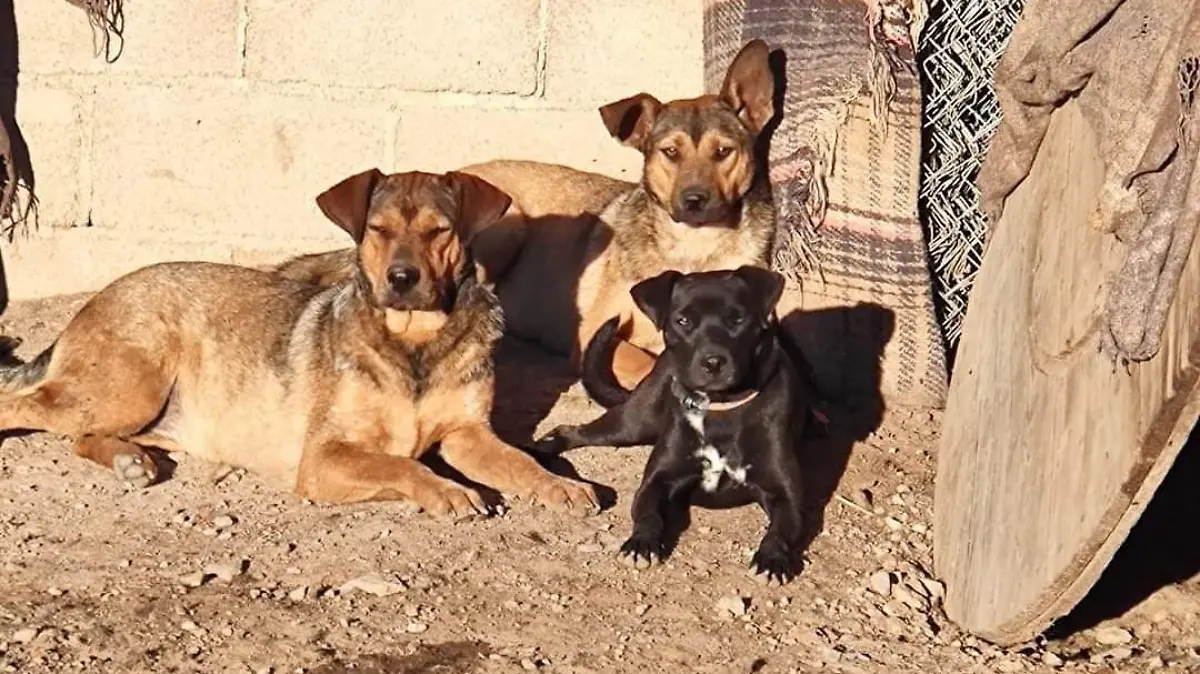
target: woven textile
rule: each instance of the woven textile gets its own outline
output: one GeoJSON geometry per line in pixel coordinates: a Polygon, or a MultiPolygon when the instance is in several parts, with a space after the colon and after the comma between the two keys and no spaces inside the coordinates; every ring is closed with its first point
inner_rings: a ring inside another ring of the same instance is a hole
{"type": "Polygon", "coordinates": [[[1107,176],[1091,218],[1094,226],[1115,235],[1127,248],[1125,263],[1108,278],[1102,319],[1097,323],[1099,347],[1108,358],[1129,363],[1153,358],[1158,352],[1169,309],[1200,224],[1200,4],[1199,0],[1029,0],[1014,30],[1009,47],[996,68],[996,92],[1005,115],[978,176],[982,211],[995,221],[1009,195],[1027,175],[1046,132],[1053,110],[1074,98],[1094,132],[1107,176]]]}
{"type": "Polygon", "coordinates": [[[746,41],[759,37],[786,54],[786,84],[782,118],[771,139],[769,170],[779,219],[773,266],[789,279],[781,313],[803,310],[784,320],[813,363],[818,382],[829,394],[847,397],[881,393],[887,402],[939,408],[944,402],[947,384],[945,348],[934,310],[926,241],[917,217],[921,107],[912,46],[924,17],[924,5],[872,0],[869,5],[853,0],[707,0],[705,10],[705,71],[708,90],[718,89],[727,64],[746,41]]]}

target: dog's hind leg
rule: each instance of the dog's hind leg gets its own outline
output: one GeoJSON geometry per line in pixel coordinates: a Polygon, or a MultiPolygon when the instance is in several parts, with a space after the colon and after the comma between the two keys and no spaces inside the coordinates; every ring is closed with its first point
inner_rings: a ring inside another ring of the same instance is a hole
{"type": "Polygon", "coordinates": [[[110,436],[87,435],[77,439],[72,450],[77,455],[114,470],[122,481],[134,488],[143,488],[152,484],[158,479],[158,471],[153,459],[142,447],[129,441],[110,436]]]}
{"type": "Polygon", "coordinates": [[[59,342],[28,363],[0,368],[0,430],[22,429],[46,431],[75,438],[75,454],[117,471],[125,481],[135,486],[151,484],[158,475],[153,460],[141,447],[125,440],[154,422],[164,408],[172,383],[164,356],[154,357],[135,347],[113,348],[109,345],[97,345],[85,353],[65,347],[59,342]]]}
{"type": "Polygon", "coordinates": [[[532,449],[535,454],[556,455],[578,447],[599,446],[625,447],[653,443],[658,425],[654,408],[648,408],[636,399],[606,411],[601,417],[580,426],[564,425],[555,428],[535,443],[532,449]]]}

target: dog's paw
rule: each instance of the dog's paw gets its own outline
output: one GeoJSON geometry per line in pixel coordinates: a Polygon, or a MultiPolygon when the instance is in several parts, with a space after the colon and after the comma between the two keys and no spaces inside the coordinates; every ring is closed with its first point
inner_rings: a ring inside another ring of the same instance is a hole
{"type": "Polygon", "coordinates": [[[115,454],[112,459],[112,466],[117,475],[127,486],[137,489],[148,487],[157,481],[158,473],[157,467],[152,458],[143,452],[123,453],[115,454]]]}
{"type": "Polygon", "coordinates": [[[661,540],[640,536],[633,536],[622,545],[618,554],[622,562],[638,569],[644,569],[659,563],[665,556],[665,547],[661,540]]]}
{"type": "Polygon", "coordinates": [[[794,556],[786,546],[764,542],[752,558],[750,568],[755,579],[770,585],[783,585],[791,581],[797,575],[797,561],[794,556]]]}
{"type": "Polygon", "coordinates": [[[534,442],[531,451],[536,454],[547,455],[557,455],[561,454],[569,449],[566,434],[574,427],[565,425],[557,427],[541,438],[534,442]]]}
{"type": "Polygon", "coordinates": [[[559,476],[551,476],[535,485],[529,494],[532,499],[545,505],[569,509],[582,515],[594,514],[600,510],[599,501],[593,486],[559,476]]]}
{"type": "Polygon", "coordinates": [[[422,510],[436,517],[457,521],[481,517],[487,515],[488,509],[481,496],[474,490],[445,479],[439,478],[437,482],[419,492],[415,500],[422,510]]]}

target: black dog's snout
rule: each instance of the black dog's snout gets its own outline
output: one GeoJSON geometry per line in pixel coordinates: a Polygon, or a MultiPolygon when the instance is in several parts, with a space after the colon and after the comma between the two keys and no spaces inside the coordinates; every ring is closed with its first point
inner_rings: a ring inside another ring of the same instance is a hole
{"type": "Polygon", "coordinates": [[[701,358],[701,365],[705,372],[711,375],[715,375],[722,371],[729,360],[725,356],[714,354],[709,354],[701,358]]]}
{"type": "Polygon", "coordinates": [[[711,196],[708,190],[700,187],[686,188],[681,194],[680,198],[683,208],[689,211],[701,211],[706,207],[711,199],[711,196]]]}
{"type": "Polygon", "coordinates": [[[416,285],[420,278],[420,272],[414,265],[403,263],[399,263],[391,266],[387,272],[387,281],[392,290],[398,293],[406,292],[416,285]]]}

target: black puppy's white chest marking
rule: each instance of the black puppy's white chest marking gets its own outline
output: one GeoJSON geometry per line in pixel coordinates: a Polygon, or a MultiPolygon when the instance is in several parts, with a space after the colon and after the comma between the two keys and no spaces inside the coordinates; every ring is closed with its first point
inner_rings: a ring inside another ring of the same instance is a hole
{"type": "Polygon", "coordinates": [[[714,445],[708,439],[705,430],[705,419],[709,410],[709,399],[704,393],[692,392],[681,398],[681,404],[683,408],[684,418],[697,435],[700,447],[693,452],[693,456],[701,461],[701,488],[710,493],[715,492],[719,487],[722,477],[727,476],[734,482],[740,485],[746,483],[749,464],[743,465],[729,459],[714,445]]]}

